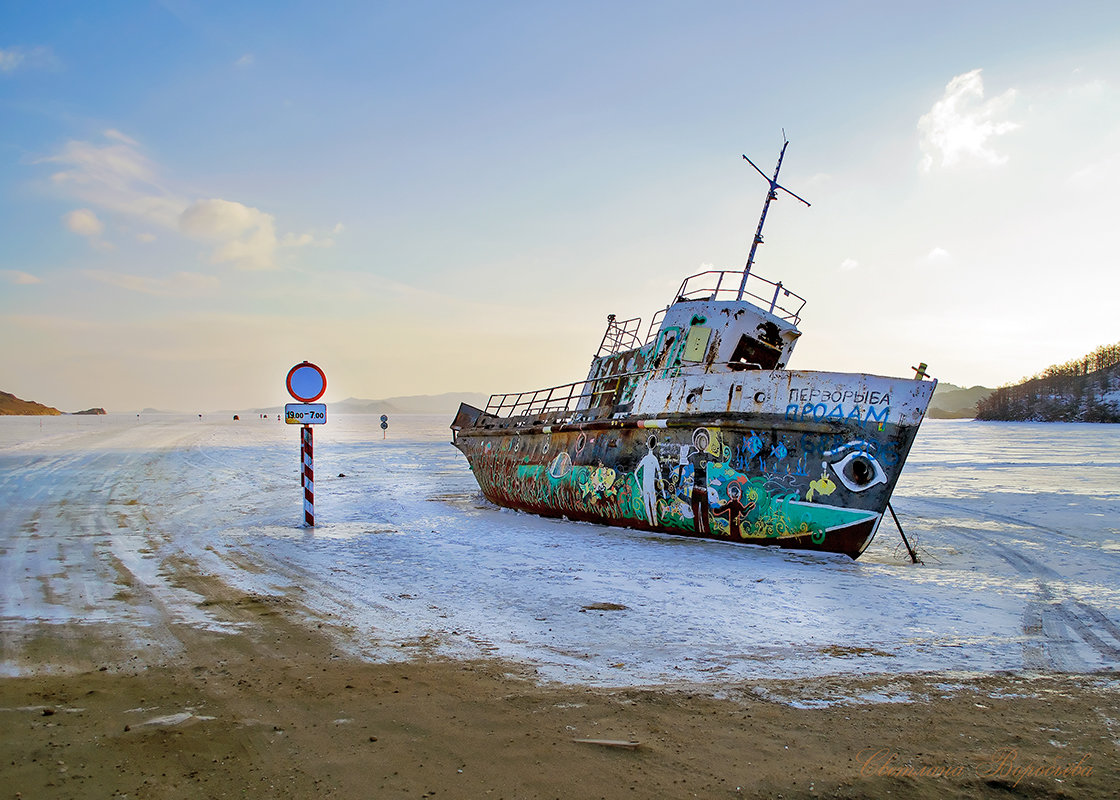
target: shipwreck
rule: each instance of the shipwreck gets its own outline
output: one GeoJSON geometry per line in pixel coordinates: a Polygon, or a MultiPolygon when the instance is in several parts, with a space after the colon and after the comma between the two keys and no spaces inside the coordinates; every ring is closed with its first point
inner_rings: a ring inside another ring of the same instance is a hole
{"type": "Polygon", "coordinates": [[[840,553],[857,559],[876,534],[937,382],[924,379],[923,368],[912,378],[789,369],[805,300],[781,283],[768,280],[751,271],[769,206],[781,190],[806,203],[776,182],[788,142],[784,142],[772,179],[746,158],[770,185],[746,266],[739,270],[712,270],[686,277],[670,302],[644,328],[639,318],[621,321],[611,315],[585,380],[533,391],[492,395],[484,410],[463,403],[452,422],[453,443],[465,456],[484,496],[497,505],[547,516],[726,541],[840,553]]]}

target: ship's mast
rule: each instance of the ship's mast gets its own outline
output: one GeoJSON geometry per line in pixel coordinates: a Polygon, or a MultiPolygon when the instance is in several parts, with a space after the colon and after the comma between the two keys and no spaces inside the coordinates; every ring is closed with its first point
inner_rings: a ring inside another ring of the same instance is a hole
{"type": "Polygon", "coordinates": [[[744,153],[742,157],[769,183],[769,190],[762,211],[758,226],[745,267],[741,283],[736,300],[742,300],[758,246],[763,242],[762,231],[770,203],[777,198],[777,190],[780,189],[808,206],[810,203],[777,183],[777,179],[788,143],[783,132],[783,146],[778,159],[773,178],[769,178],[744,153]]]}

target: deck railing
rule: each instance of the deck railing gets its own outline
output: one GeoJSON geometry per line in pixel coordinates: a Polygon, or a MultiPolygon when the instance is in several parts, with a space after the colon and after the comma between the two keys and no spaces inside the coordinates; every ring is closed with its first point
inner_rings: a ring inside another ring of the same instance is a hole
{"type": "MultiPolygon", "coordinates": [[[[806,300],[785,288],[781,282],[776,283],[744,270],[710,270],[684,278],[674,300],[736,301],[746,299],[771,313],[796,325],[806,300]]],[[[602,397],[619,391],[625,380],[647,375],[656,370],[650,369],[637,372],[617,374],[526,392],[491,395],[485,412],[500,417],[558,414],[603,406],[602,397]]],[[[644,343],[640,337],[641,319],[637,318],[618,322],[613,314],[608,316],[608,325],[596,357],[628,351],[654,340],[667,308],[657,311],[651,320],[644,343]]],[[[675,366],[674,371],[688,370],[688,366],[675,366]]]]}
{"type": "Polygon", "coordinates": [[[491,395],[484,411],[492,415],[501,417],[558,414],[604,405],[598,401],[606,395],[617,393],[626,381],[648,375],[656,370],[651,369],[635,372],[623,373],[526,392],[491,395]]]}
{"type": "MultiPolygon", "coordinates": [[[[685,277],[673,301],[686,300],[727,301],[745,300],[797,326],[800,320],[799,316],[806,302],[804,298],[789,290],[780,282],[772,282],[752,272],[745,275],[743,270],[712,270],[685,277]]],[[[608,315],[608,325],[596,357],[624,352],[654,341],[658,333],[661,321],[667,311],[668,306],[656,312],[650,322],[643,340],[640,335],[641,319],[637,318],[618,322],[613,315],[608,315]]]]}
{"type": "Polygon", "coordinates": [[[639,334],[642,319],[636,318],[620,322],[616,321],[615,315],[611,314],[608,317],[608,325],[599,349],[596,353],[596,357],[632,350],[642,345],[639,334]]]}
{"type": "Polygon", "coordinates": [[[754,273],[747,273],[745,280],[743,271],[721,271],[713,270],[690,276],[684,279],[677,294],[676,300],[712,300],[731,301],[747,299],[774,314],[795,324],[799,323],[799,315],[805,304],[805,299],[785,288],[781,282],[772,282],[754,273]]]}

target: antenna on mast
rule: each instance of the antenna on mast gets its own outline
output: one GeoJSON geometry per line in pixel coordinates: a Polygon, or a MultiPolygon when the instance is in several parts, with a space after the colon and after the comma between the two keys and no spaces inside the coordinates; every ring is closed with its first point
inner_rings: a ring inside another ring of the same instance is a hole
{"type": "Polygon", "coordinates": [[[810,207],[810,203],[777,183],[777,179],[785,152],[789,142],[783,129],[783,144],[772,179],[768,178],[757,165],[744,154],[742,156],[769,183],[769,190],[762,211],[758,226],[745,267],[741,283],[736,300],[742,300],[745,289],[754,260],[757,247],[763,242],[762,231],[768,209],[771,201],[777,199],[777,190],[780,189],[810,207]]]}

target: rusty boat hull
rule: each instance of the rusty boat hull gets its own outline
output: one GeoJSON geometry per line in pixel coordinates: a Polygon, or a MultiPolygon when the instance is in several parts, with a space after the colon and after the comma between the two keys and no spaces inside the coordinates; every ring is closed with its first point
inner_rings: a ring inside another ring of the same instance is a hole
{"type": "Polygon", "coordinates": [[[779,370],[706,377],[707,404],[703,390],[674,404],[673,392],[690,382],[679,377],[648,381],[644,398],[667,396],[661,413],[617,415],[593,408],[575,412],[522,414],[503,417],[463,404],[452,426],[455,446],[464,454],[485,497],[497,505],[545,516],[725,541],[838,553],[857,559],[876,533],[933,391],[933,382],[860,375],[779,370]]]}

